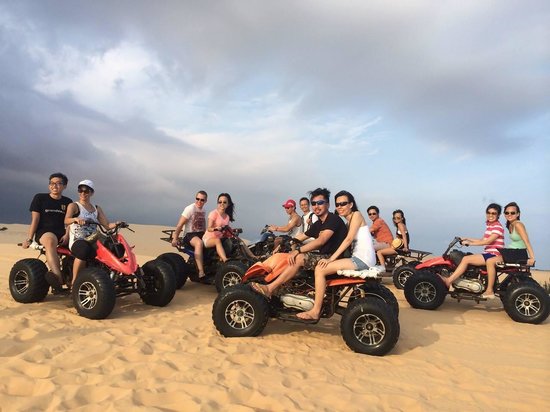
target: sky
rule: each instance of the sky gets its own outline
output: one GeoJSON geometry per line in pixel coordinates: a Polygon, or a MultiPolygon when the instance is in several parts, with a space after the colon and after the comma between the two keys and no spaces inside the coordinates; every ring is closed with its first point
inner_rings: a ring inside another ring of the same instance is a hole
{"type": "Polygon", "coordinates": [[[377,205],[388,223],[395,208],[404,210],[413,248],[440,254],[454,236],[481,237],[485,226],[485,207],[490,203],[517,202],[536,254],[537,268],[550,269],[549,203],[550,125],[550,3],[546,1],[326,1],[260,1],[246,0],[224,1],[54,1],[0,0],[0,223],[30,223],[29,203],[36,192],[47,192],[48,175],[59,170],[70,177],[65,195],[77,200],[77,182],[91,178],[97,187],[92,201],[101,205],[109,219],[171,227],[199,189],[209,192],[208,210],[213,210],[218,193],[229,192],[236,205],[236,227],[243,227],[245,239],[255,240],[264,224],[284,225],[287,215],[281,206],[289,197],[296,200],[318,187],[352,192],[364,216],[369,205],[377,205]]]}

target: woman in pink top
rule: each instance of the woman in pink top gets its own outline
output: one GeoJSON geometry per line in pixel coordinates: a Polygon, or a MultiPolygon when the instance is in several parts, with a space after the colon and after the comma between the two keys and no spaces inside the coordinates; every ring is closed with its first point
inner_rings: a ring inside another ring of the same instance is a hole
{"type": "Polygon", "coordinates": [[[222,227],[228,225],[230,221],[234,221],[233,215],[234,213],[234,204],[229,194],[227,193],[221,193],[218,197],[216,209],[209,213],[208,218],[208,225],[205,233],[203,237],[203,241],[206,248],[210,248],[215,247],[218,255],[223,262],[228,261],[222,244],[222,232],[220,231],[222,227]]]}

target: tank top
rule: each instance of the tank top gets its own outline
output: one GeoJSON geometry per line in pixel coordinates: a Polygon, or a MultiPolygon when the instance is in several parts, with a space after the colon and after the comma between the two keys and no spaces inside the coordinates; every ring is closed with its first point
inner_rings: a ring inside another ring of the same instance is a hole
{"type": "Polygon", "coordinates": [[[370,267],[374,266],[376,263],[376,257],[373,245],[373,240],[368,226],[366,225],[359,228],[354,239],[352,243],[352,256],[357,258],[370,267]]]}
{"type": "MultiPolygon", "coordinates": [[[[80,225],[77,223],[73,223],[70,225],[70,229],[69,248],[70,248],[76,240],[83,239],[93,234],[98,230],[97,225],[80,225]]],[[[94,211],[90,212],[81,204],[79,202],[75,202],[79,208],[79,213],[78,218],[95,222],[98,222],[98,215],[97,208],[94,207],[94,211]]]]}
{"type": "MultiPolygon", "coordinates": [[[[403,236],[401,232],[397,229],[396,231],[396,235],[399,239],[403,240],[403,236]]],[[[409,233],[407,230],[406,233],[407,245],[410,245],[410,238],[409,233]]]]}
{"type": "Polygon", "coordinates": [[[512,231],[509,236],[511,241],[508,245],[508,248],[515,249],[526,249],[526,245],[519,234],[517,234],[516,230],[514,225],[513,231],[512,231]]]}
{"type": "MultiPolygon", "coordinates": [[[[287,232],[287,235],[293,238],[297,236],[300,232],[301,234],[301,227],[300,225],[294,227],[287,232]]],[[[289,220],[289,224],[291,222],[292,218],[292,216],[290,216],[289,220]]]]}

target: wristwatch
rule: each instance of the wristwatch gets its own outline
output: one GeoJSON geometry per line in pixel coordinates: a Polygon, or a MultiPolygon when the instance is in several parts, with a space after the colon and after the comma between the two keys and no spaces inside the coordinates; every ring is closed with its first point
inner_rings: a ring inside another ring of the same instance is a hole
{"type": "Polygon", "coordinates": [[[303,253],[301,251],[301,247],[298,247],[297,250],[299,253],[299,254],[303,253]]]}

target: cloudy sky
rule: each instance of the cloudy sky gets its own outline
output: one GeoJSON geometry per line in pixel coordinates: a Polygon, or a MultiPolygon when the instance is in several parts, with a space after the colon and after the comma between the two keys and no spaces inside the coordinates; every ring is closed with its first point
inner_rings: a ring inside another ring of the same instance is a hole
{"type": "Polygon", "coordinates": [[[284,1],[50,1],[0,0],[0,223],[29,223],[28,205],[34,193],[47,190],[47,177],[58,170],[70,176],[66,195],[76,198],[76,182],[86,178],[96,181],[95,202],[101,204],[110,219],[172,226],[200,188],[212,195],[207,209],[213,208],[216,194],[229,191],[237,206],[237,225],[244,228],[246,238],[254,239],[265,223],[281,224],[287,219],[281,204],[289,197],[297,199],[318,186],[355,193],[361,211],[376,203],[388,222],[394,209],[404,209],[414,248],[440,253],[454,235],[481,237],[483,230],[487,203],[517,201],[533,243],[539,268],[550,268],[549,204],[550,116],[550,4],[546,1],[284,1]]]}

